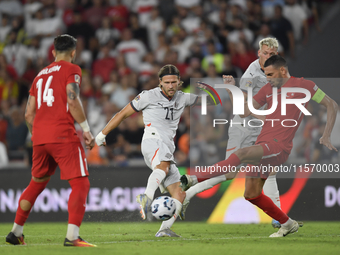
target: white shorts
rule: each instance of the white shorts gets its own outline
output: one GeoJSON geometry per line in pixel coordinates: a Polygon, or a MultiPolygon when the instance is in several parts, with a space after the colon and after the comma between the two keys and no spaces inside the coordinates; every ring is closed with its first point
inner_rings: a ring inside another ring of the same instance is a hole
{"type": "MultiPolygon", "coordinates": [[[[178,169],[175,162],[173,154],[163,141],[158,139],[149,138],[142,140],[141,148],[144,159],[147,166],[152,170],[163,161],[170,161],[170,168],[168,174],[163,181],[162,184],[165,188],[171,184],[179,182],[181,177],[178,169]]],[[[161,192],[164,193],[164,189],[163,191],[161,187],[161,192]]]]}
{"type": "Polygon", "coordinates": [[[229,127],[228,133],[229,137],[226,153],[226,159],[233,153],[237,151],[238,149],[251,146],[254,145],[257,139],[258,134],[257,133],[253,134],[246,130],[244,131],[242,130],[238,127],[229,127]]]}

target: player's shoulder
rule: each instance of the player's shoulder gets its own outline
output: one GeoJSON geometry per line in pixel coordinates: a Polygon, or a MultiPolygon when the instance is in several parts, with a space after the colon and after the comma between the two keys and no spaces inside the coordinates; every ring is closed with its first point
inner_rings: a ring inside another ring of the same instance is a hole
{"type": "Polygon", "coordinates": [[[253,61],[248,67],[245,72],[242,76],[242,78],[254,78],[262,74],[261,67],[259,63],[259,59],[258,59],[254,61],[253,61]]]}
{"type": "Polygon", "coordinates": [[[306,78],[300,77],[290,77],[293,79],[294,83],[295,86],[298,87],[308,87],[313,86],[316,84],[313,81],[305,79],[306,78]]]}

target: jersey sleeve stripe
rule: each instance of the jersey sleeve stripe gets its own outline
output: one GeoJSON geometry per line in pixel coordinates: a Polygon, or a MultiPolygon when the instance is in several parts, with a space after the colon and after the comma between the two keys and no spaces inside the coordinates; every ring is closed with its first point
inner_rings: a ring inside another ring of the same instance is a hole
{"type": "Polygon", "coordinates": [[[132,102],[130,102],[131,107],[132,107],[135,112],[139,112],[134,106],[132,102]]]}

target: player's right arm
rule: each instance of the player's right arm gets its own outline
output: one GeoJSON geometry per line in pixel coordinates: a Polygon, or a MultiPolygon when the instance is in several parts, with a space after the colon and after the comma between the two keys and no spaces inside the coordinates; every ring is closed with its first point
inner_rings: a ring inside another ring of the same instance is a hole
{"type": "Polygon", "coordinates": [[[28,98],[28,99],[25,111],[25,116],[26,124],[28,128],[30,133],[32,134],[33,123],[36,112],[36,108],[35,97],[31,95],[28,98]]]}
{"type": "Polygon", "coordinates": [[[69,105],[69,110],[73,118],[79,123],[83,130],[83,135],[87,149],[92,149],[94,146],[94,138],[90,131],[90,128],[88,124],[82,104],[80,100],[79,95],[80,91],[79,86],[77,83],[68,83],[66,87],[67,99],[68,107],[69,105]]]}
{"type": "Polygon", "coordinates": [[[112,117],[111,119],[100,133],[96,136],[95,140],[98,146],[106,146],[106,143],[105,138],[107,135],[109,133],[114,129],[118,127],[122,121],[130,116],[135,113],[135,111],[132,107],[130,103],[129,104],[125,106],[122,110],[112,117]]]}

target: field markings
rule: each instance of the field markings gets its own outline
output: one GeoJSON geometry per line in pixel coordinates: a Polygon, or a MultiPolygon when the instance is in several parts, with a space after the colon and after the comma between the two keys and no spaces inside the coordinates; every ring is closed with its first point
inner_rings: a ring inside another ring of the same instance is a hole
{"type": "MultiPolygon", "coordinates": [[[[246,239],[259,239],[270,238],[267,236],[248,236],[244,237],[232,237],[210,238],[168,238],[164,238],[157,240],[152,239],[144,240],[130,240],[122,241],[100,242],[94,242],[94,244],[113,244],[143,242],[167,242],[188,241],[212,240],[210,241],[218,240],[225,240],[246,239]]],[[[27,245],[29,246],[23,246],[21,247],[38,246],[53,246],[55,245],[60,246],[63,244],[61,243],[35,243],[31,244],[31,243],[27,245]]],[[[340,235],[314,235],[312,236],[302,236],[305,237],[340,237],[340,235]]],[[[60,235],[44,235],[42,236],[29,236],[32,237],[38,237],[57,236],[62,236],[60,235]]],[[[9,247],[10,245],[6,244],[8,245],[0,245],[0,247],[9,247]]],[[[110,234],[109,236],[119,235],[123,235],[121,234],[110,234]]],[[[93,236],[100,236],[98,235],[90,235],[93,236]]],[[[0,236],[1,237],[6,237],[4,236],[0,236]]]]}

